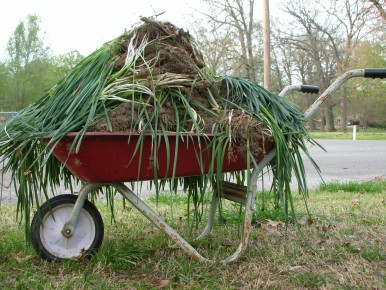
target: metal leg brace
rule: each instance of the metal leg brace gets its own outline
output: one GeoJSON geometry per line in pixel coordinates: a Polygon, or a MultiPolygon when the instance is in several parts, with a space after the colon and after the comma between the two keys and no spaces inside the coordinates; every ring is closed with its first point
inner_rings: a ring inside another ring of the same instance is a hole
{"type": "MultiPolygon", "coordinates": [[[[214,219],[217,210],[219,199],[219,194],[216,192],[214,192],[212,197],[208,219],[208,222],[202,234],[195,239],[197,240],[201,240],[207,237],[213,229],[214,219]]],[[[275,155],[275,149],[274,149],[269,153],[267,154],[265,158],[261,161],[259,163],[257,168],[254,168],[254,171],[257,171],[257,175],[256,179],[253,178],[253,174],[252,172],[250,183],[248,186],[249,189],[252,185],[257,184],[257,179],[259,175],[262,171],[264,167],[268,165],[275,155]]],[[[254,197],[252,202],[255,202],[256,197],[254,197]]],[[[247,196],[249,196],[250,190],[248,190],[247,196]]],[[[246,203],[247,204],[248,203],[248,199],[246,203]]]]}
{"type": "Polygon", "coordinates": [[[247,198],[245,208],[244,225],[244,229],[243,233],[238,249],[230,256],[222,261],[224,265],[233,263],[238,260],[247,247],[249,239],[249,235],[252,228],[252,215],[254,210],[255,202],[256,204],[257,184],[258,178],[264,167],[269,164],[269,163],[274,157],[276,153],[275,149],[273,149],[259,162],[258,166],[253,169],[250,180],[248,185],[247,198]]]}
{"type": "Polygon", "coordinates": [[[195,239],[198,240],[202,240],[206,238],[209,235],[213,228],[214,218],[217,210],[218,204],[218,200],[219,200],[217,191],[216,189],[213,193],[213,195],[211,201],[210,208],[207,225],[206,226],[202,234],[195,239]]]}
{"type": "MultiPolygon", "coordinates": [[[[183,238],[179,235],[177,231],[172,228],[132,191],[125,185],[121,183],[115,184],[106,184],[114,187],[119,192],[140,212],[150,221],[162,231],[196,261],[203,262],[210,261],[199,253],[183,238]]],[[[275,150],[271,150],[252,172],[248,187],[244,223],[244,231],[238,249],[230,256],[222,261],[223,265],[235,262],[239,258],[246,248],[248,243],[251,227],[252,216],[256,199],[257,181],[260,174],[263,169],[275,157],[275,150]]],[[[88,193],[103,184],[85,184],[82,188],[72,211],[63,228],[62,233],[67,237],[71,237],[75,229],[80,212],[83,206],[88,193]]],[[[203,239],[211,232],[218,202],[218,194],[214,194],[211,203],[208,223],[203,233],[196,239],[203,239]]]]}
{"type": "Polygon", "coordinates": [[[79,215],[83,207],[88,194],[90,192],[94,189],[100,186],[99,184],[94,184],[86,183],[81,189],[78,195],[78,197],[74,205],[74,207],[70,215],[65,223],[61,232],[66,238],[71,238],[75,230],[78,221],[79,215]]]}
{"type": "MultiPolygon", "coordinates": [[[[197,252],[196,250],[160,217],[144,202],[133,192],[123,184],[112,184],[112,186],[118,190],[126,199],[150,221],[162,231],[171,239],[175,242],[187,253],[195,260],[202,262],[210,261],[197,252]]],[[[222,261],[223,265],[235,262],[241,255],[247,247],[250,232],[252,227],[251,224],[256,197],[257,187],[257,181],[260,174],[263,169],[274,157],[276,153],[273,148],[265,157],[262,161],[260,161],[257,167],[253,169],[248,188],[246,205],[244,223],[244,232],[238,248],[232,255],[222,261]]],[[[214,194],[211,203],[208,223],[203,233],[197,238],[200,239],[204,238],[212,231],[214,218],[216,212],[218,200],[217,194],[214,194]]]]}
{"type": "Polygon", "coordinates": [[[160,217],[145,203],[133,192],[125,185],[120,183],[121,184],[112,184],[112,186],[120,192],[135,208],[139,211],[150,221],[162,231],[171,239],[175,242],[196,261],[204,262],[208,260],[201,255],[184,239],[160,217]]]}

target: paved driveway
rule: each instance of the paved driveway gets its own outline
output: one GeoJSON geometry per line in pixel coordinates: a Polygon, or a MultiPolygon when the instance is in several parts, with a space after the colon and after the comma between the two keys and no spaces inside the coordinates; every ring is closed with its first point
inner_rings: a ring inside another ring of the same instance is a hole
{"type": "MultiPolygon", "coordinates": [[[[386,178],[386,140],[375,141],[361,140],[317,140],[324,148],[327,152],[316,146],[309,148],[309,152],[320,168],[324,182],[335,181],[343,182],[348,181],[361,181],[372,180],[376,178],[386,178]]],[[[305,165],[307,170],[308,182],[310,188],[318,186],[323,181],[320,177],[309,161],[305,159],[305,165]]]]}

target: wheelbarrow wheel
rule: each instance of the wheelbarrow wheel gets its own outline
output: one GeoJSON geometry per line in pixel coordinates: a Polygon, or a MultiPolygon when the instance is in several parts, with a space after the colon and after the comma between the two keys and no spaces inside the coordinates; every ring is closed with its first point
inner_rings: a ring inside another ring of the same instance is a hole
{"type": "Polygon", "coordinates": [[[86,200],[80,213],[74,234],[70,239],[62,235],[61,231],[76,202],[77,196],[69,194],[54,197],[42,205],[35,214],[32,220],[30,231],[30,235],[32,244],[37,253],[43,258],[49,261],[59,261],[67,259],[80,258],[88,257],[96,251],[100,246],[103,240],[104,232],[104,227],[102,218],[96,207],[90,202],[86,200]]]}

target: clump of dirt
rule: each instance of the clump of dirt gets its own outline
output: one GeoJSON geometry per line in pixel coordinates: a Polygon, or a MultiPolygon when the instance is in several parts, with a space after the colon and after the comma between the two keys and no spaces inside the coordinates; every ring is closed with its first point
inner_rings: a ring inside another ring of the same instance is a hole
{"type": "MultiPolygon", "coordinates": [[[[252,155],[257,156],[261,154],[266,155],[266,145],[272,141],[272,135],[270,131],[266,129],[264,125],[259,121],[247,114],[242,113],[237,110],[228,111],[227,117],[223,118],[220,122],[224,129],[224,132],[226,132],[230,135],[236,140],[237,140],[240,146],[238,150],[244,150],[247,146],[246,141],[249,136],[249,144],[252,155]]],[[[229,152],[228,155],[232,155],[229,152]]]]}
{"type": "MultiPolygon", "coordinates": [[[[184,95],[200,104],[204,107],[210,109],[208,99],[208,88],[214,85],[210,82],[200,77],[199,70],[206,68],[202,55],[192,42],[190,34],[168,22],[157,22],[147,18],[141,18],[144,23],[132,32],[118,40],[117,59],[115,63],[115,71],[118,72],[125,66],[127,60],[127,56],[131,49],[140,49],[141,45],[145,42],[147,43],[143,51],[143,57],[136,60],[135,66],[137,70],[133,73],[132,77],[137,81],[144,80],[143,84],[156,93],[163,88],[155,87],[155,81],[163,78],[170,77],[180,76],[180,79],[171,83],[184,95]]],[[[103,117],[92,125],[88,131],[127,131],[138,130],[139,125],[138,114],[141,109],[139,105],[123,102],[110,112],[107,117],[103,117]]],[[[167,130],[175,130],[176,116],[173,108],[166,105],[160,107],[160,118],[165,124],[167,130]]],[[[203,120],[204,130],[210,132],[210,127],[219,120],[203,110],[196,109],[203,120]]],[[[151,107],[147,108],[148,116],[152,114],[151,107]]],[[[189,122],[185,125],[188,126],[189,122]]]]}
{"type": "Polygon", "coordinates": [[[135,29],[135,32],[123,37],[120,41],[120,46],[119,51],[120,55],[115,66],[115,70],[118,71],[124,67],[126,59],[128,48],[130,44],[134,44],[137,49],[145,39],[149,43],[144,50],[144,59],[139,61],[136,65],[140,66],[145,63],[154,70],[151,75],[162,74],[166,72],[180,74],[188,74],[197,75],[197,68],[202,69],[205,65],[202,55],[192,43],[190,34],[168,22],[163,23],[154,21],[148,18],[142,17],[144,24],[135,29]]]}
{"type": "MultiPolygon", "coordinates": [[[[162,93],[162,89],[173,87],[186,98],[198,117],[197,121],[200,126],[200,131],[204,133],[213,133],[213,128],[217,128],[217,132],[229,132],[237,140],[244,142],[249,135],[250,147],[255,154],[265,154],[264,149],[265,139],[270,137],[268,133],[264,131],[264,126],[256,119],[235,109],[231,111],[213,107],[213,102],[209,102],[209,94],[214,91],[225,96],[226,88],[223,83],[214,83],[202,76],[206,69],[203,57],[194,44],[189,33],[168,22],[157,22],[148,18],[142,18],[143,24],[117,41],[116,58],[114,70],[118,72],[122,70],[128,62],[132,61],[130,53],[134,50],[144,49],[141,56],[135,60],[135,69],[128,71],[128,75],[133,81],[143,84],[155,94],[162,93]],[[216,114],[210,114],[211,110],[218,110],[216,114]],[[161,80],[169,80],[162,84],[161,80]],[[142,47],[143,43],[147,44],[142,47]]],[[[140,101],[134,100],[120,103],[104,117],[97,121],[90,127],[88,131],[136,132],[140,131],[146,121],[157,118],[162,124],[166,130],[173,131],[179,130],[192,131],[193,126],[192,115],[187,114],[186,104],[182,102],[174,107],[167,101],[161,104],[154,101],[149,104],[150,96],[146,97],[140,101]],[[182,125],[180,120],[184,120],[182,125]]]]}

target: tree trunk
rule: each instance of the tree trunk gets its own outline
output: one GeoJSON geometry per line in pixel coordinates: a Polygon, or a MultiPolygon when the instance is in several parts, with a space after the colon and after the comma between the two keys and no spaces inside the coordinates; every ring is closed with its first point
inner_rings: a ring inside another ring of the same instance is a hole
{"type": "Polygon", "coordinates": [[[343,86],[340,91],[340,109],[341,113],[340,130],[345,133],[347,132],[347,113],[346,90],[343,86]]]}
{"type": "Polygon", "coordinates": [[[326,118],[325,119],[326,111],[326,104],[324,103],[320,109],[321,114],[320,121],[320,130],[321,132],[325,132],[325,122],[326,124],[325,120],[326,118]]]}
{"type": "MultiPolygon", "coordinates": [[[[313,117],[308,123],[310,130],[311,131],[315,131],[317,128],[317,123],[315,119],[313,117]]],[[[313,103],[314,102],[312,98],[308,96],[307,96],[306,100],[307,108],[309,108],[313,103]]],[[[305,83],[304,81],[303,83],[305,83]]]]}
{"type": "Polygon", "coordinates": [[[335,132],[336,130],[334,124],[333,107],[331,104],[331,102],[328,98],[325,102],[326,103],[325,110],[326,127],[326,131],[329,132],[335,132]]]}
{"type": "Polygon", "coordinates": [[[270,52],[270,29],[269,8],[269,0],[264,0],[264,88],[268,90],[272,89],[271,88],[271,83],[270,52]]]}

